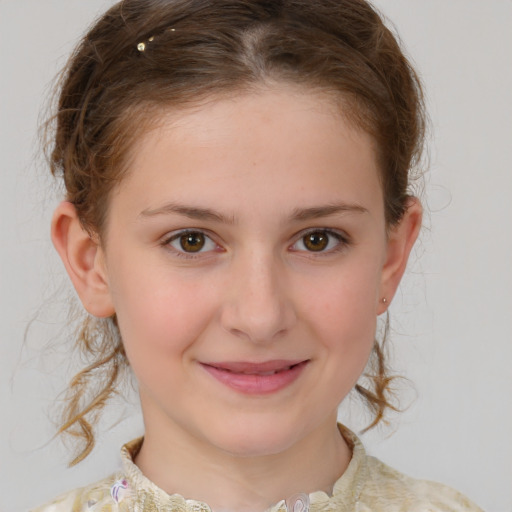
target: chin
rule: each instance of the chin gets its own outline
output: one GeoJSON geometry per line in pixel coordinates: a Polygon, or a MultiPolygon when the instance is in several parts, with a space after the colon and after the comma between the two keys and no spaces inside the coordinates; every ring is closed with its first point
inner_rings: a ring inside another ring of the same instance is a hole
{"type": "Polygon", "coordinates": [[[262,421],[245,421],[223,428],[216,434],[210,430],[210,438],[212,443],[225,452],[237,457],[261,457],[275,455],[286,451],[303,437],[297,433],[297,427],[280,425],[277,420],[264,422],[262,421]]]}

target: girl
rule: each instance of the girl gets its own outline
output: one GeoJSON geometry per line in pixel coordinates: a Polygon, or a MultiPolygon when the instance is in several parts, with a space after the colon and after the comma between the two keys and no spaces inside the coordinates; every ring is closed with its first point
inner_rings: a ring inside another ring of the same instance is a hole
{"type": "Polygon", "coordinates": [[[86,35],[70,60],[62,83],[51,160],[52,172],[63,177],[68,197],[53,214],[52,239],[89,317],[78,334],[78,342],[96,359],[73,379],[62,430],[83,440],[74,463],[86,457],[94,445],[93,425],[127,365],[137,378],[145,426],[144,438],[130,442],[122,449],[123,469],[111,477],[58,498],[42,511],[130,510],[351,510],[367,511],[480,510],[460,494],[442,485],[410,479],[366,454],[357,436],[336,422],[338,406],[354,386],[374,412],[374,427],[389,407],[389,382],[381,342],[375,341],[377,317],[385,313],[395,293],[421,225],[422,205],[409,193],[409,172],[420,159],[424,124],[421,88],[415,73],[372,6],[360,0],[329,1],[199,0],[126,0],[112,7],[86,35]],[[367,382],[357,383],[364,371],[367,382]]]}

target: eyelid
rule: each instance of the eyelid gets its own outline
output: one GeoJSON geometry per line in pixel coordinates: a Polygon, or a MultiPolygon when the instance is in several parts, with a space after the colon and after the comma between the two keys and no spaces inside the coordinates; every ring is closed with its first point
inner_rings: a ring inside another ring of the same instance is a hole
{"type": "Polygon", "coordinates": [[[166,234],[162,239],[160,243],[163,247],[172,252],[174,256],[187,259],[194,259],[207,257],[208,254],[222,247],[214,238],[215,238],[210,231],[200,228],[186,228],[182,229],[176,230],[166,234]],[[215,245],[215,249],[205,250],[207,251],[200,250],[196,252],[189,252],[178,250],[170,244],[184,235],[191,234],[195,234],[197,233],[202,235],[207,239],[211,241],[215,245]]]}
{"type": "Polygon", "coordinates": [[[332,228],[318,227],[313,228],[309,228],[302,231],[295,236],[295,240],[290,247],[293,252],[298,252],[307,254],[310,257],[321,256],[325,256],[342,251],[348,247],[352,242],[351,237],[344,231],[332,228]],[[298,243],[306,236],[313,233],[324,233],[329,237],[334,237],[338,242],[335,247],[328,250],[318,251],[317,252],[300,249],[292,249],[298,243]]]}

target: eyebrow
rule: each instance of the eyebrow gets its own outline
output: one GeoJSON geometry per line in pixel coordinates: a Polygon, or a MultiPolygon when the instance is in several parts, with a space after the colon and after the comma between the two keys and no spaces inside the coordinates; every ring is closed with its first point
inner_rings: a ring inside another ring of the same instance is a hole
{"type": "Polygon", "coordinates": [[[368,210],[359,204],[343,203],[336,203],[323,206],[304,208],[298,208],[293,211],[290,220],[295,221],[302,221],[325,217],[346,212],[349,213],[368,213],[368,210]]]}
{"type": "Polygon", "coordinates": [[[160,207],[153,209],[145,209],[140,213],[140,217],[152,217],[161,215],[178,214],[195,220],[212,221],[228,224],[234,224],[235,222],[234,217],[228,217],[211,209],[191,206],[183,205],[175,203],[168,203],[160,207]]]}
{"type": "MultiPolygon", "coordinates": [[[[227,216],[208,208],[204,208],[184,205],[176,203],[168,203],[160,207],[153,209],[145,209],[140,213],[139,217],[152,217],[161,215],[178,214],[196,220],[209,221],[213,221],[226,224],[235,224],[235,220],[234,216],[227,216]]],[[[343,213],[368,213],[368,210],[360,205],[348,203],[335,203],[326,205],[294,209],[289,218],[290,221],[303,221],[315,219],[343,213]]]]}

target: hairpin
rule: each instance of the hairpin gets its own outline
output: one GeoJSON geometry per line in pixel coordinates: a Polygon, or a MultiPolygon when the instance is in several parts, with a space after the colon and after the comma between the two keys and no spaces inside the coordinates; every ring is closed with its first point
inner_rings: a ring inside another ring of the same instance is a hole
{"type": "MultiPolygon", "coordinates": [[[[149,43],[153,41],[155,37],[156,36],[152,36],[148,38],[147,42],[139,42],[137,45],[137,50],[142,53],[143,52],[145,51],[149,43]]],[[[177,30],[174,28],[168,28],[170,29],[166,29],[165,32],[174,32],[177,30]]]]}

